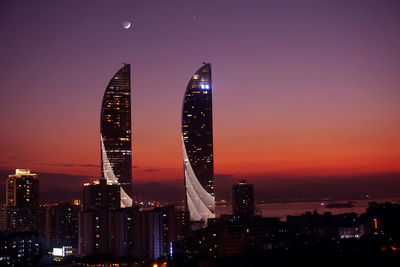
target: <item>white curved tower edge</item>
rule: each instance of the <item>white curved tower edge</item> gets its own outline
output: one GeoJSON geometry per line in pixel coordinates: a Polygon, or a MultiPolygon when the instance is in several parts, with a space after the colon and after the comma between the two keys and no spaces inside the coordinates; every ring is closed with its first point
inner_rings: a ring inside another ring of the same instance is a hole
{"type": "Polygon", "coordinates": [[[187,204],[190,215],[191,220],[195,221],[199,221],[204,220],[206,223],[209,218],[215,218],[215,197],[206,191],[200,183],[197,178],[193,170],[191,165],[187,154],[185,145],[182,138],[183,147],[184,155],[184,165],[185,181],[187,204]]]}
{"type": "MultiPolygon", "coordinates": [[[[108,159],[107,155],[103,141],[103,137],[101,135],[101,146],[103,161],[103,165],[102,167],[103,171],[105,180],[106,179],[107,183],[116,184],[120,184],[117,179],[114,173],[111,165],[108,159]]],[[[121,207],[122,208],[132,207],[132,203],[133,203],[132,199],[124,190],[120,185],[121,207]]]]}

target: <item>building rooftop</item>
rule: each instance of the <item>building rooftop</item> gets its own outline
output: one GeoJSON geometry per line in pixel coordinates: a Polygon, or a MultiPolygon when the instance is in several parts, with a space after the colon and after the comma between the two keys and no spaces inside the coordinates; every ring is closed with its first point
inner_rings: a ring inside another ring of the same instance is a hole
{"type": "Polygon", "coordinates": [[[16,169],[14,174],[9,175],[10,177],[21,178],[23,176],[28,176],[37,177],[37,174],[33,173],[31,173],[30,169],[16,169]]]}

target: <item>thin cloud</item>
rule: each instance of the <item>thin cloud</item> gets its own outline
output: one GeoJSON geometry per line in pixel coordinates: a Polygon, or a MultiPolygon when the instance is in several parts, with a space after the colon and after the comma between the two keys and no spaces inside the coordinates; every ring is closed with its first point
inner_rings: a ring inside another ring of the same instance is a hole
{"type": "MultiPolygon", "coordinates": [[[[84,164],[66,163],[40,163],[40,165],[51,166],[69,167],[88,167],[99,168],[100,166],[101,165],[95,164],[89,164],[91,163],[84,164]]],[[[137,166],[132,166],[133,170],[135,168],[140,168],[137,166]]]]}
{"type": "Polygon", "coordinates": [[[80,164],[77,166],[86,167],[100,167],[100,165],[92,164],[80,164]]]}
{"type": "Polygon", "coordinates": [[[150,172],[158,172],[162,170],[157,169],[146,169],[143,171],[150,172]]]}
{"type": "Polygon", "coordinates": [[[25,159],[24,160],[23,156],[19,155],[15,155],[11,157],[10,156],[10,160],[14,162],[19,162],[23,163],[27,162],[31,162],[31,160],[25,159]]]}
{"type": "Polygon", "coordinates": [[[70,167],[100,167],[100,165],[92,164],[82,164],[66,163],[43,163],[39,165],[53,166],[70,167]]]}
{"type": "Polygon", "coordinates": [[[55,166],[70,167],[72,167],[77,166],[75,164],[71,163],[44,163],[39,165],[55,166]]]}
{"type": "Polygon", "coordinates": [[[228,177],[233,177],[236,175],[232,174],[223,174],[225,173],[217,174],[219,173],[215,174],[215,176],[228,177]]]}

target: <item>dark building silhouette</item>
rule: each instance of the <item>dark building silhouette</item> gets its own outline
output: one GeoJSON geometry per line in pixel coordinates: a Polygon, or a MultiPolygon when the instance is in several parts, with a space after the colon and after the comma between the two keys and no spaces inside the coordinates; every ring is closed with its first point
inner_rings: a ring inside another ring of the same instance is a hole
{"type": "Polygon", "coordinates": [[[37,233],[31,232],[20,232],[11,231],[0,233],[0,266],[38,266],[41,259],[45,252],[45,245],[44,236],[37,233]]]}
{"type": "Polygon", "coordinates": [[[127,256],[127,244],[126,221],[126,213],[121,210],[96,209],[80,213],[79,232],[79,242],[78,251],[80,256],[110,255],[116,257],[122,257],[127,256]]]}
{"type": "Polygon", "coordinates": [[[178,240],[182,240],[186,238],[189,235],[190,231],[190,218],[189,213],[187,209],[182,208],[176,209],[178,208],[175,209],[177,220],[177,234],[176,239],[178,240]]]}
{"type": "Polygon", "coordinates": [[[150,259],[156,259],[160,257],[168,257],[172,256],[173,250],[173,243],[183,236],[182,226],[182,222],[179,218],[183,215],[173,206],[164,206],[146,210],[141,210],[138,208],[133,208],[127,209],[129,252],[129,256],[143,260],[150,259]]]}
{"type": "Polygon", "coordinates": [[[39,180],[37,174],[32,173],[27,169],[16,169],[16,173],[9,176],[7,180],[6,191],[6,207],[35,207],[39,206],[39,180]]]}
{"type": "Polygon", "coordinates": [[[89,210],[102,208],[103,209],[107,209],[111,210],[120,208],[120,186],[111,182],[107,181],[104,179],[100,179],[97,181],[95,181],[91,184],[88,183],[84,184],[82,191],[82,200],[83,210],[85,211],[89,210]]]}
{"type": "Polygon", "coordinates": [[[92,185],[88,184],[84,185],[82,190],[83,210],[79,215],[79,237],[78,252],[80,256],[110,255],[116,257],[122,257],[127,256],[127,223],[126,212],[120,209],[120,185],[107,182],[104,178],[96,181],[92,185]]]}
{"type": "Polygon", "coordinates": [[[253,184],[249,184],[244,180],[240,180],[238,184],[234,184],[232,187],[232,213],[238,216],[242,219],[251,219],[254,215],[254,211],[255,207],[254,202],[254,188],[253,184]]]}
{"type": "Polygon", "coordinates": [[[80,205],[76,204],[64,203],[57,203],[59,204],[46,205],[46,243],[49,248],[58,247],[69,246],[74,249],[78,249],[78,222],[80,209],[80,205]]]}
{"type": "Polygon", "coordinates": [[[128,207],[132,206],[132,164],[131,160],[132,156],[131,143],[131,89],[130,64],[125,64],[112,78],[109,83],[104,94],[101,109],[100,125],[101,133],[101,165],[103,178],[112,183],[121,185],[121,207],[128,207]]]}
{"type": "Polygon", "coordinates": [[[206,221],[207,219],[215,217],[214,206],[215,197],[214,194],[214,170],[213,147],[212,103],[211,64],[205,63],[191,78],[186,88],[182,112],[182,133],[186,198],[186,202],[190,215],[190,221],[206,221]]]}
{"type": "Polygon", "coordinates": [[[36,232],[41,234],[45,234],[46,229],[45,216],[45,207],[6,207],[2,209],[2,231],[8,231],[31,232],[36,232]]]}
{"type": "Polygon", "coordinates": [[[195,255],[206,255],[214,257],[228,257],[251,251],[254,253],[264,251],[264,242],[266,238],[266,230],[268,223],[260,217],[255,220],[248,223],[237,219],[235,215],[228,215],[224,214],[219,218],[210,219],[206,228],[202,228],[192,232],[190,238],[181,242],[177,242],[177,246],[176,251],[178,255],[183,252],[192,258],[195,255]]]}

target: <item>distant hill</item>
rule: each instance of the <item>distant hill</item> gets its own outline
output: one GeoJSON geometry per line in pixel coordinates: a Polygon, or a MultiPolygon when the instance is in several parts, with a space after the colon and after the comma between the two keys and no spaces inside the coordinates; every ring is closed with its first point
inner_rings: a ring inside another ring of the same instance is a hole
{"type": "MultiPolygon", "coordinates": [[[[263,200],[284,199],[288,200],[299,199],[318,199],[322,198],[341,199],[356,199],[368,194],[373,197],[382,196],[389,196],[400,195],[400,173],[390,173],[386,174],[373,174],[355,175],[344,177],[323,176],[319,177],[267,176],[249,177],[247,180],[255,185],[255,196],[256,200],[263,200]]],[[[63,174],[43,173],[39,173],[41,197],[41,202],[71,201],[81,197],[81,190],[83,183],[88,182],[93,179],[87,176],[63,174]]],[[[162,202],[175,203],[181,203],[184,199],[184,181],[181,179],[176,179],[159,182],[134,183],[133,190],[136,198],[141,201],[157,200],[162,202]]],[[[236,182],[240,179],[228,174],[217,174],[215,182],[216,198],[230,201],[231,187],[236,182]]],[[[8,176],[14,170],[8,170],[0,169],[0,202],[4,203],[5,199],[5,188],[4,183],[8,176]]]]}
{"type": "Polygon", "coordinates": [[[171,203],[179,203],[184,200],[184,188],[183,181],[175,180],[168,182],[168,184],[165,183],[151,182],[139,184],[134,184],[133,189],[134,195],[137,200],[142,201],[158,200],[159,201],[171,203]]]}

